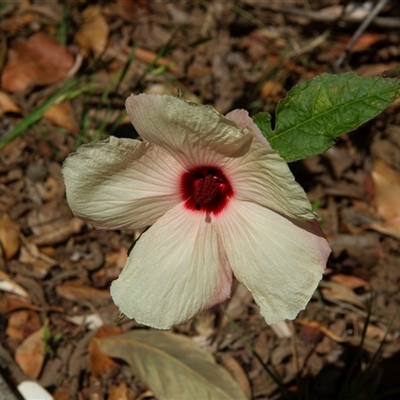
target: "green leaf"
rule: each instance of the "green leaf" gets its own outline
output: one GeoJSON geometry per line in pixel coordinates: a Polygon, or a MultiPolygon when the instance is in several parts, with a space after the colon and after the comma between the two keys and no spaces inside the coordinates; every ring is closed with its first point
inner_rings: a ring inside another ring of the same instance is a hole
{"type": "Polygon", "coordinates": [[[269,113],[265,112],[261,112],[253,116],[252,118],[254,122],[259,128],[265,137],[269,140],[271,140],[268,138],[272,137],[273,133],[273,132],[271,128],[271,116],[269,113]]]}
{"type": "Polygon", "coordinates": [[[142,330],[134,330],[124,334],[96,340],[102,351],[110,357],[119,358],[127,362],[132,368],[135,374],[154,392],[155,396],[161,400],[192,399],[229,400],[246,400],[246,397],[236,382],[223,368],[216,364],[212,356],[198,347],[193,341],[185,336],[164,331],[142,330]]]}
{"type": "Polygon", "coordinates": [[[398,80],[379,77],[359,77],[353,72],[336,75],[323,74],[298,85],[290,91],[286,99],[279,101],[276,110],[276,129],[272,131],[269,122],[270,117],[263,113],[256,115],[253,119],[274,149],[288,162],[298,160],[313,155],[321,153],[331,147],[335,142],[335,138],[344,133],[350,132],[380,113],[400,96],[400,86],[398,80]]]}

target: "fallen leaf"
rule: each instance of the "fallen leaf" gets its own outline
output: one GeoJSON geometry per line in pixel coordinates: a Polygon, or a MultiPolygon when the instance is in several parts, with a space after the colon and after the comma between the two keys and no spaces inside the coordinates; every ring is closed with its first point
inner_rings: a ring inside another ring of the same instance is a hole
{"type": "Polygon", "coordinates": [[[20,114],[22,111],[20,107],[15,104],[15,103],[8,94],[2,91],[0,91],[0,116],[8,112],[16,113],[20,114]]]}
{"type": "MultiPolygon", "coordinates": [[[[246,287],[246,286],[241,283],[238,283],[235,288],[232,295],[230,300],[226,307],[226,312],[231,319],[235,319],[245,314],[247,309],[248,305],[252,303],[253,298],[252,295],[246,287]]],[[[222,322],[223,326],[228,323],[228,318],[224,315],[222,322]]]]}
{"type": "Polygon", "coordinates": [[[95,335],[89,344],[88,352],[89,354],[89,360],[90,370],[92,374],[96,378],[114,368],[119,365],[115,361],[102,352],[97,343],[96,339],[103,339],[121,334],[121,328],[114,326],[101,326],[97,331],[95,335]]]}
{"type": "Polygon", "coordinates": [[[139,48],[139,47],[135,49],[135,57],[140,60],[146,63],[150,64],[154,62],[157,67],[161,66],[165,67],[170,71],[178,75],[179,71],[179,70],[177,66],[171,61],[168,58],[164,57],[160,57],[158,58],[156,53],[152,52],[152,51],[141,48],[139,48]]]}
{"type": "Polygon", "coordinates": [[[127,385],[123,382],[118,385],[114,386],[111,387],[108,394],[108,400],[128,400],[130,399],[127,385]]]}
{"type": "Polygon", "coordinates": [[[0,290],[3,291],[11,293],[16,294],[23,297],[28,298],[30,297],[27,291],[18,284],[11,279],[8,274],[0,270],[0,290]]]}
{"type": "Polygon", "coordinates": [[[321,288],[321,292],[324,298],[325,299],[334,303],[339,302],[343,302],[351,304],[356,306],[362,309],[365,309],[365,305],[354,292],[343,285],[339,283],[330,281],[321,281],[320,285],[322,289],[321,288]]]}
{"type": "MultiPolygon", "coordinates": [[[[372,46],[376,44],[378,41],[382,40],[382,35],[378,33],[374,32],[366,32],[362,35],[361,35],[351,48],[351,52],[363,51],[363,50],[372,48],[372,46]]],[[[348,45],[348,43],[352,40],[353,36],[347,36],[345,37],[339,38],[339,42],[343,43],[343,45],[348,45]]]]}
{"type": "Polygon", "coordinates": [[[125,20],[132,23],[137,23],[140,16],[147,15],[150,11],[150,6],[147,0],[117,0],[119,15],[125,20]]]}
{"type": "Polygon", "coordinates": [[[15,359],[19,366],[26,375],[30,378],[34,379],[38,378],[42,368],[45,356],[45,348],[46,344],[44,340],[44,326],[26,338],[16,350],[15,353],[15,359]]]}
{"type": "Polygon", "coordinates": [[[61,225],[57,226],[57,228],[52,232],[47,233],[40,236],[41,237],[36,237],[32,238],[32,242],[37,245],[41,246],[46,245],[56,244],[64,241],[68,239],[72,235],[80,232],[85,222],[77,218],[73,218],[68,221],[63,221],[61,225]]]}
{"type": "Polygon", "coordinates": [[[277,99],[281,98],[283,96],[281,96],[284,91],[284,89],[281,83],[277,81],[271,80],[267,80],[262,86],[260,92],[261,98],[265,100],[266,99],[271,99],[274,101],[277,99]]]}
{"type": "Polygon", "coordinates": [[[42,32],[38,32],[30,37],[27,41],[22,42],[17,40],[12,43],[8,55],[8,60],[2,72],[1,84],[3,89],[12,92],[21,92],[34,85],[46,85],[54,83],[66,77],[74,62],[74,57],[66,48],[58,43],[53,39],[42,32]]]}
{"type": "Polygon", "coordinates": [[[18,224],[11,220],[8,214],[4,213],[0,219],[0,243],[4,251],[7,260],[11,259],[18,251],[20,246],[19,234],[20,228],[18,224]]]}
{"type": "Polygon", "coordinates": [[[27,301],[23,300],[12,295],[2,295],[0,298],[0,314],[10,313],[10,312],[22,309],[26,309],[41,312],[55,311],[56,312],[64,313],[66,311],[62,307],[54,306],[40,307],[27,302],[27,301]]]}
{"type": "Polygon", "coordinates": [[[110,299],[110,294],[108,290],[104,290],[96,289],[90,286],[82,285],[80,281],[70,281],[57,286],[56,289],[57,294],[62,297],[74,301],[84,299],[88,300],[99,299],[110,299]]]}
{"type": "Polygon", "coordinates": [[[23,340],[41,327],[41,321],[38,313],[30,310],[19,310],[21,311],[16,311],[11,314],[8,320],[6,331],[7,336],[11,339],[21,341],[23,340]]]}
{"type": "Polygon", "coordinates": [[[133,330],[122,335],[96,340],[101,350],[111,357],[119,358],[127,362],[132,368],[134,372],[154,393],[155,397],[166,400],[175,400],[178,394],[180,399],[236,399],[245,400],[246,396],[236,382],[222,367],[218,365],[210,354],[202,350],[190,339],[185,336],[164,331],[142,330],[133,330]]]}
{"type": "Polygon", "coordinates": [[[368,227],[382,233],[393,236],[400,239],[400,204],[399,200],[400,196],[400,174],[381,159],[375,159],[373,166],[372,176],[375,186],[375,193],[374,200],[378,214],[382,217],[383,221],[368,225],[368,227]]]}
{"type": "Polygon", "coordinates": [[[66,101],[53,105],[47,109],[44,113],[44,117],[55,125],[66,129],[74,133],[79,133],[79,128],[76,122],[72,116],[72,111],[70,103],[67,101],[66,101]]]}
{"type": "Polygon", "coordinates": [[[221,354],[220,358],[220,362],[223,367],[233,376],[235,380],[241,388],[247,398],[251,400],[251,388],[249,380],[246,374],[243,369],[239,363],[235,358],[230,355],[226,354],[221,354]]]}
{"type": "Polygon", "coordinates": [[[372,175],[375,185],[375,197],[374,199],[378,213],[383,219],[387,221],[400,216],[400,176],[398,172],[391,167],[384,161],[380,159],[374,160],[372,175]]]}
{"type": "MultiPolygon", "coordinates": [[[[394,338],[392,337],[394,336],[389,333],[388,332],[388,327],[384,330],[377,326],[370,323],[367,327],[366,329],[365,336],[378,342],[383,342],[381,341],[389,342],[393,342],[394,338]]],[[[359,321],[358,323],[358,327],[361,332],[364,329],[365,321],[359,321]]]]}
{"type": "Polygon", "coordinates": [[[368,286],[368,282],[362,279],[352,275],[338,274],[334,274],[331,278],[332,281],[339,283],[343,285],[349,289],[352,290],[359,288],[368,286]]]}
{"type": "Polygon", "coordinates": [[[82,20],[82,24],[75,37],[76,40],[84,50],[93,52],[96,56],[104,51],[107,43],[109,32],[109,27],[101,11],[101,7],[92,5],[87,7],[83,12],[81,16],[82,20]]]}

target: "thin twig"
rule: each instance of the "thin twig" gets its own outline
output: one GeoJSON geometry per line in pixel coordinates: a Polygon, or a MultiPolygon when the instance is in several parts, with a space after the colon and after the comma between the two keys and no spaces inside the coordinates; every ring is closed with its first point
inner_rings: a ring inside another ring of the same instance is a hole
{"type": "MultiPolygon", "coordinates": [[[[349,23],[359,23],[361,18],[355,17],[351,15],[345,14],[339,16],[322,13],[317,11],[305,10],[297,8],[292,8],[273,5],[266,2],[262,2],[251,0],[243,0],[244,3],[250,6],[255,5],[260,8],[263,9],[281,13],[284,14],[295,15],[308,18],[313,21],[328,22],[334,22],[341,21],[349,23]]],[[[400,28],[400,18],[388,17],[377,17],[373,20],[372,25],[387,28],[400,28]]]]}
{"type": "Polygon", "coordinates": [[[334,65],[334,70],[337,71],[340,67],[356,42],[364,32],[377,15],[379,14],[383,7],[387,4],[388,0],[380,0],[375,6],[369,14],[356,31],[341,55],[337,60],[334,65]]]}

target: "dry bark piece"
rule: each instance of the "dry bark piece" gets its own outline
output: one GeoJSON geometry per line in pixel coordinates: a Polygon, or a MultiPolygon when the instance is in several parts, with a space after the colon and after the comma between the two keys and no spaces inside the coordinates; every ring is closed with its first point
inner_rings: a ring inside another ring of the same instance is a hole
{"type": "Polygon", "coordinates": [[[39,85],[48,85],[59,81],[67,76],[74,63],[74,57],[68,50],[43,32],[38,32],[30,37],[26,42],[14,41],[11,45],[8,56],[8,61],[3,70],[1,82],[3,89],[12,92],[22,92],[32,86],[39,85]]]}

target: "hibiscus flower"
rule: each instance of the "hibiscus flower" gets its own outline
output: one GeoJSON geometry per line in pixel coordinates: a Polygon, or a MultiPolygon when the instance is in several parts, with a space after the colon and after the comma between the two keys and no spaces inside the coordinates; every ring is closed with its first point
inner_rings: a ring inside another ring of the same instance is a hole
{"type": "Polygon", "coordinates": [[[245,110],[234,110],[224,117],[211,107],[200,105],[169,96],[139,94],[128,98],[126,104],[128,114],[142,140],[111,138],[82,146],[67,158],[63,167],[68,202],[74,214],[98,228],[113,229],[150,228],[143,233],[134,247],[120,276],[111,286],[112,299],[124,314],[140,323],[162,329],[187,321],[202,311],[229,298],[231,292],[233,275],[250,290],[267,323],[271,324],[285,319],[293,319],[307,304],[321,279],[330,249],[303,189],[296,182],[286,163],[270,146],[245,110]]]}

